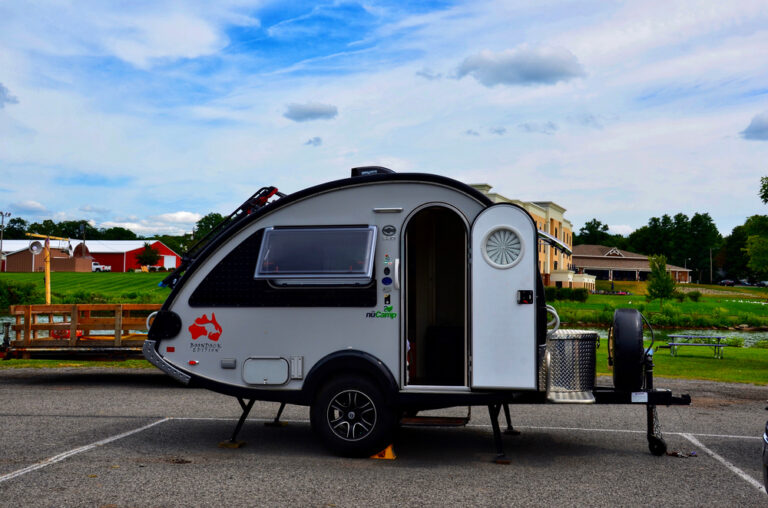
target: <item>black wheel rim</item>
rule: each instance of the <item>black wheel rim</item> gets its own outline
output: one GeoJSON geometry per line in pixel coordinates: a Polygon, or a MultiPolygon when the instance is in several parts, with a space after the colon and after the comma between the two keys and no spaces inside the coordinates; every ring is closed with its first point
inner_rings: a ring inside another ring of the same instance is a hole
{"type": "Polygon", "coordinates": [[[330,428],[337,437],[346,441],[358,441],[368,436],[375,427],[377,416],[374,403],[366,394],[357,390],[344,390],[332,398],[327,409],[327,421],[330,428]]]}

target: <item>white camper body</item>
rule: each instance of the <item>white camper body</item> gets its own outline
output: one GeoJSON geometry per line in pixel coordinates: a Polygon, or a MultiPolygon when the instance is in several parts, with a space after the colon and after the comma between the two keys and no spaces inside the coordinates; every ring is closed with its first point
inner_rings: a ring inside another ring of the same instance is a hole
{"type": "MultiPolygon", "coordinates": [[[[401,413],[457,405],[488,405],[498,415],[500,405],[515,401],[553,401],[550,384],[542,373],[545,367],[547,335],[544,297],[538,269],[539,236],[533,219],[523,208],[510,204],[492,204],[485,196],[464,184],[435,175],[395,174],[381,168],[358,171],[364,175],[313,187],[269,202],[261,195],[229,220],[229,225],[180,269],[172,294],[154,320],[145,349],[146,358],[178,380],[229,394],[244,399],[311,405],[313,427],[336,452],[353,455],[368,454],[384,448],[401,413]]],[[[586,401],[597,400],[589,392],[586,401]]]]}

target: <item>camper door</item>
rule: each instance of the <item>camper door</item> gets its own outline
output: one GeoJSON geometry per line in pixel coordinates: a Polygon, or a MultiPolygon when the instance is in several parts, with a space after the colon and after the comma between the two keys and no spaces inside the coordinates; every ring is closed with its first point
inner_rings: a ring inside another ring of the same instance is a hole
{"type": "Polygon", "coordinates": [[[535,303],[537,259],[536,226],[529,214],[517,206],[505,202],[488,207],[477,216],[471,231],[471,337],[472,357],[471,388],[494,389],[536,389],[536,342],[535,337],[536,307],[535,303]]]}

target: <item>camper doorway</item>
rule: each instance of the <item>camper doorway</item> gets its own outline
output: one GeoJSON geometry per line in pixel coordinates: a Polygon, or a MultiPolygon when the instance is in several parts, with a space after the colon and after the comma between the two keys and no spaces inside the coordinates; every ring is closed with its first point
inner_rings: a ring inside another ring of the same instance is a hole
{"type": "Polygon", "coordinates": [[[404,251],[404,302],[405,316],[403,345],[404,355],[404,385],[413,386],[468,387],[467,362],[467,257],[468,227],[462,216],[454,209],[444,205],[428,204],[412,214],[405,226],[404,251]]]}

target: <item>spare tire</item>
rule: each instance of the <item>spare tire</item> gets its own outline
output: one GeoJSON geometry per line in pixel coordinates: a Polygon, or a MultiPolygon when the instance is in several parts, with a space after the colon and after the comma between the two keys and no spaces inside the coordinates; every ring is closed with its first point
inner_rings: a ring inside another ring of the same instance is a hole
{"type": "Polygon", "coordinates": [[[613,319],[613,345],[612,349],[613,365],[613,376],[614,386],[617,390],[628,391],[637,391],[642,388],[644,369],[643,321],[640,312],[635,309],[623,308],[615,311],[613,319]]]}

